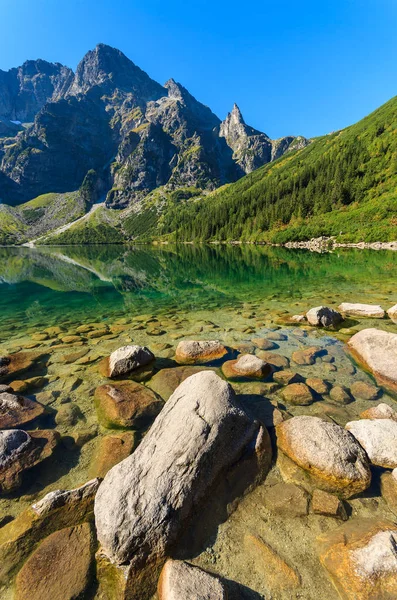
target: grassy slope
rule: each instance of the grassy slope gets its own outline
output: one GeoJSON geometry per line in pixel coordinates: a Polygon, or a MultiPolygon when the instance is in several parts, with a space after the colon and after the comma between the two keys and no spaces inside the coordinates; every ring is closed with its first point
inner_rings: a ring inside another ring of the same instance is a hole
{"type": "Polygon", "coordinates": [[[340,241],[387,241],[397,239],[397,98],[395,98],[358,123],[342,131],[316,139],[309,147],[283,157],[277,161],[258,170],[235,183],[224,187],[211,194],[202,202],[190,202],[183,208],[168,211],[164,218],[164,224],[160,232],[167,237],[185,240],[237,239],[280,243],[305,239],[322,235],[336,235],[340,241]]]}

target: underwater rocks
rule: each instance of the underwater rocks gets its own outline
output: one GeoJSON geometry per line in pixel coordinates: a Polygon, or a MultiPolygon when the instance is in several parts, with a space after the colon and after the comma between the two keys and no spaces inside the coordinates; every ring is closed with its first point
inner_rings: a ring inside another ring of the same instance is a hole
{"type": "Polygon", "coordinates": [[[165,401],[169,399],[169,398],[180,384],[189,377],[201,371],[211,369],[204,366],[180,366],[177,367],[162,369],[151,378],[147,385],[152,390],[160,396],[165,401]]]}
{"type": "Polygon", "coordinates": [[[0,388],[6,388],[5,392],[0,390],[0,429],[7,429],[21,426],[26,424],[41,416],[45,412],[45,408],[39,403],[14,393],[12,388],[7,388],[7,386],[0,386],[0,388]]]}
{"type": "Polygon", "coordinates": [[[104,552],[111,561],[118,564],[131,562],[132,570],[163,561],[202,501],[207,498],[211,488],[245,453],[251,454],[259,468],[259,475],[264,476],[268,469],[271,452],[265,432],[258,424],[250,419],[237,403],[232,388],[212,371],[205,371],[190,377],[181,384],[167,402],[138,448],[132,455],[114,467],[106,476],[98,491],[95,502],[95,514],[98,537],[104,552]]]}
{"type": "Polygon", "coordinates": [[[317,417],[305,416],[297,416],[276,426],[277,442],[278,449],[304,471],[304,475],[313,486],[328,492],[335,493],[344,498],[348,498],[363,491],[368,488],[371,482],[371,473],[367,455],[353,435],[336,424],[327,422],[317,417]]]}
{"type": "Polygon", "coordinates": [[[110,428],[125,428],[138,427],[149,424],[157,415],[161,410],[164,403],[154,392],[143,385],[131,381],[108,385],[103,385],[97,388],[95,392],[95,402],[97,410],[98,420],[105,427],[110,428]]]}
{"type": "Polygon", "coordinates": [[[215,361],[220,359],[228,353],[227,349],[218,341],[180,341],[176,349],[175,359],[177,363],[189,365],[190,364],[203,364],[215,361]]]}
{"type": "Polygon", "coordinates": [[[168,560],[163,567],[158,584],[158,594],[159,600],[184,600],[196,598],[201,598],[207,600],[227,600],[228,596],[226,588],[219,578],[183,561],[172,560],[168,560]]]}
{"type": "Polygon", "coordinates": [[[25,470],[34,466],[46,458],[51,455],[59,439],[59,434],[55,431],[50,430],[32,431],[28,433],[19,429],[7,430],[0,431],[0,493],[4,494],[15,490],[20,486],[22,474],[25,470]]]}
{"type": "Polygon", "coordinates": [[[359,381],[355,381],[351,386],[350,390],[355,399],[369,400],[371,401],[377,399],[381,393],[381,390],[372,384],[367,382],[359,381]]]}
{"type": "Polygon", "coordinates": [[[238,357],[238,359],[225,362],[222,366],[222,371],[225,377],[232,380],[247,379],[261,379],[265,378],[271,374],[272,370],[271,366],[261,359],[254,355],[249,354],[245,354],[238,357]]]}
{"type": "Polygon", "coordinates": [[[381,319],[385,317],[385,311],[379,305],[375,305],[347,303],[342,303],[338,308],[344,315],[349,316],[369,318],[379,318],[381,319]]]}
{"type": "Polygon", "coordinates": [[[337,496],[316,488],[313,493],[311,505],[313,513],[324,516],[332,517],[346,521],[348,518],[344,504],[337,496]]]}
{"type": "Polygon", "coordinates": [[[95,538],[92,525],[87,522],[77,526],[63,529],[55,532],[45,539],[31,555],[17,575],[15,586],[15,600],[46,600],[73,600],[86,597],[91,580],[94,562],[95,538]]]}
{"type": "Polygon", "coordinates": [[[341,314],[333,309],[325,306],[321,306],[310,309],[306,314],[306,318],[310,325],[321,327],[331,328],[336,326],[344,320],[341,314]]]}
{"type": "Polygon", "coordinates": [[[372,519],[358,519],[345,524],[337,529],[327,533],[318,539],[320,560],[332,581],[340,596],[344,600],[389,600],[397,597],[397,555],[396,551],[397,539],[397,527],[394,523],[387,521],[379,521],[372,519]]]}
{"type": "Polygon", "coordinates": [[[27,352],[19,352],[11,355],[0,357],[0,383],[12,381],[13,379],[17,379],[22,374],[36,366],[44,361],[45,355],[41,353],[27,352]]]}
{"type": "Polygon", "coordinates": [[[382,467],[393,469],[397,467],[397,422],[389,418],[384,418],[380,419],[364,419],[356,421],[352,421],[346,424],[346,429],[351,432],[365,450],[372,464],[382,467]]]}
{"type": "Polygon", "coordinates": [[[288,385],[283,389],[281,393],[283,398],[287,403],[299,406],[303,406],[311,404],[314,400],[313,395],[309,387],[304,383],[293,383],[288,385]]]}
{"type": "Polygon", "coordinates": [[[73,506],[77,505],[84,502],[93,504],[94,499],[100,483],[100,478],[96,478],[75,489],[71,490],[58,490],[50,492],[39,501],[32,505],[32,510],[41,517],[61,508],[68,510],[73,506]]]}
{"type": "Polygon", "coordinates": [[[110,378],[115,378],[127,375],[134,371],[146,366],[153,362],[155,358],[152,352],[147,348],[136,345],[120,347],[109,356],[106,360],[106,365],[104,368],[104,375],[110,378]]]}
{"type": "Polygon", "coordinates": [[[348,342],[348,346],[355,359],[373,373],[379,385],[383,385],[395,393],[397,392],[397,334],[391,333],[373,328],[358,331],[348,342]]]}

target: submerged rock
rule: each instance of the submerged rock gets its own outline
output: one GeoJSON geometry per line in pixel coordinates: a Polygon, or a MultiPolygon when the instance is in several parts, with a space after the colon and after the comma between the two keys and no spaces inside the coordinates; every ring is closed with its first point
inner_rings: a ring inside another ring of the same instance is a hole
{"type": "Polygon", "coordinates": [[[21,476],[24,470],[31,468],[46,458],[51,455],[59,439],[59,434],[55,431],[50,430],[32,431],[28,433],[17,428],[16,430],[6,430],[0,431],[0,493],[8,493],[18,488],[21,483],[21,476]]]}
{"type": "Polygon", "coordinates": [[[128,381],[110,385],[104,385],[97,388],[95,392],[95,400],[99,422],[107,428],[123,428],[138,427],[149,423],[155,418],[162,408],[164,403],[154,392],[145,386],[135,382],[128,381]]]}
{"type": "Polygon", "coordinates": [[[226,355],[228,351],[219,341],[180,341],[176,350],[175,360],[180,364],[203,364],[215,361],[226,355]]]}
{"type": "Polygon", "coordinates": [[[390,419],[364,419],[356,421],[351,421],[346,424],[346,429],[351,432],[365,450],[372,464],[382,467],[393,469],[397,467],[397,421],[390,419]]]}
{"type": "Polygon", "coordinates": [[[162,369],[152,377],[152,378],[147,384],[148,387],[158,394],[164,401],[168,400],[177,387],[186,379],[191,376],[209,368],[204,366],[180,366],[178,367],[162,369]]]}
{"type": "Polygon", "coordinates": [[[256,536],[247,534],[244,539],[244,547],[249,556],[253,559],[258,571],[262,573],[266,583],[266,587],[273,593],[278,593],[288,590],[290,593],[301,585],[301,578],[298,572],[293,568],[267,543],[262,539],[256,536]]]}
{"type": "Polygon", "coordinates": [[[322,490],[316,489],[313,493],[311,506],[313,513],[325,516],[333,517],[344,521],[348,519],[345,507],[342,501],[335,495],[329,493],[322,490]]]}
{"type": "Polygon", "coordinates": [[[282,390],[281,394],[284,399],[287,403],[295,405],[302,406],[308,405],[312,403],[314,399],[312,393],[310,389],[306,384],[302,383],[292,383],[282,390]]]}
{"type": "Polygon", "coordinates": [[[231,379],[262,379],[270,375],[273,369],[263,360],[254,355],[248,354],[243,354],[238,359],[225,362],[222,366],[222,371],[226,378],[231,379]]]}
{"type": "Polygon", "coordinates": [[[37,402],[31,400],[20,395],[13,393],[13,389],[9,388],[11,391],[6,391],[0,392],[0,429],[5,429],[17,427],[20,427],[32,421],[40,416],[45,412],[45,408],[37,402]]]}
{"type": "Polygon", "coordinates": [[[162,570],[158,585],[158,594],[159,600],[192,600],[196,599],[215,600],[227,600],[228,595],[225,586],[219,578],[183,561],[172,560],[168,560],[165,564],[162,570]]]}
{"type": "Polygon", "coordinates": [[[379,305],[375,305],[347,303],[343,303],[337,308],[344,314],[350,316],[360,317],[375,318],[385,318],[385,311],[379,305]]]}
{"type": "Polygon", "coordinates": [[[139,442],[139,437],[137,433],[133,431],[125,431],[117,434],[107,435],[100,439],[92,460],[90,470],[91,476],[103,478],[110,469],[129,456],[135,449],[139,442]]]}
{"type": "Polygon", "coordinates": [[[88,522],[78,526],[63,529],[52,534],[42,542],[25,563],[17,576],[15,586],[15,600],[51,600],[74,600],[78,598],[84,598],[92,581],[93,573],[93,564],[95,545],[95,539],[92,527],[88,522]]]}
{"type": "Polygon", "coordinates": [[[17,353],[7,356],[0,357],[0,383],[10,381],[17,378],[22,374],[30,370],[36,365],[42,363],[45,358],[45,354],[34,352],[17,352],[17,353]]]}
{"type": "Polygon", "coordinates": [[[373,328],[362,330],[354,335],[348,342],[348,347],[353,355],[362,365],[370,370],[374,375],[378,383],[397,393],[397,334],[395,334],[373,328]]]}
{"type": "Polygon", "coordinates": [[[337,311],[331,308],[324,306],[320,306],[310,309],[306,314],[306,318],[310,325],[329,328],[336,326],[343,321],[342,315],[337,311]]]}
{"type": "Polygon", "coordinates": [[[302,366],[307,365],[311,365],[315,364],[317,358],[322,354],[326,354],[326,351],[319,347],[310,347],[299,350],[293,352],[292,356],[292,360],[297,364],[302,366]]]}
{"type": "Polygon", "coordinates": [[[270,511],[289,518],[305,516],[308,514],[309,504],[309,494],[301,487],[291,483],[278,483],[273,486],[266,489],[266,493],[264,496],[264,506],[270,511]]]}
{"type": "Polygon", "coordinates": [[[257,463],[259,474],[263,476],[269,467],[270,452],[266,432],[255,422],[251,420],[236,402],[232,388],[211,371],[205,371],[190,377],[181,384],[168,401],[134,454],[117,465],[107,474],[97,493],[95,504],[95,514],[98,537],[105,553],[114,562],[120,564],[131,562],[131,568],[135,570],[149,564],[161,562],[175,543],[200,503],[209,495],[212,485],[231,468],[246,451],[250,452],[257,463]]]}
{"type": "Polygon", "coordinates": [[[377,521],[373,519],[356,519],[318,538],[321,562],[339,593],[344,600],[390,600],[397,597],[397,555],[396,551],[397,539],[397,527],[394,523],[386,521],[377,521]]]}
{"type": "Polygon", "coordinates": [[[368,488],[371,482],[371,473],[367,456],[365,452],[353,435],[336,424],[327,422],[317,417],[305,416],[298,416],[279,424],[276,428],[278,449],[303,470],[314,486],[345,498],[358,494],[368,488]]]}
{"type": "Polygon", "coordinates": [[[374,385],[367,382],[357,381],[352,384],[351,388],[351,392],[355,399],[371,400],[375,400],[380,396],[381,390],[374,385]]]}

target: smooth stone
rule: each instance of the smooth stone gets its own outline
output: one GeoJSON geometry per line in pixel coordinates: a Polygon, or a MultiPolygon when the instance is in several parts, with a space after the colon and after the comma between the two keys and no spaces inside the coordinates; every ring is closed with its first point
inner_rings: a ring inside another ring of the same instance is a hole
{"type": "Polygon", "coordinates": [[[339,519],[344,521],[348,519],[345,507],[342,501],[336,496],[322,490],[316,489],[313,492],[311,505],[313,513],[324,516],[327,516],[339,519]]]}
{"type": "Polygon", "coordinates": [[[348,388],[339,385],[335,385],[330,389],[329,395],[333,402],[335,402],[338,404],[345,405],[351,403],[353,399],[349,392],[348,388]]]}
{"type": "Polygon", "coordinates": [[[306,314],[306,318],[310,325],[314,326],[330,328],[336,326],[343,321],[342,315],[337,311],[331,308],[324,306],[321,306],[310,309],[306,314]]]}
{"type": "Polygon", "coordinates": [[[131,372],[150,364],[155,358],[151,351],[147,348],[136,345],[126,346],[119,348],[110,355],[108,366],[108,377],[113,378],[129,374],[131,372]]]}
{"type": "Polygon", "coordinates": [[[371,400],[369,401],[375,400],[379,397],[381,390],[372,384],[365,382],[359,381],[355,381],[351,386],[351,392],[354,398],[358,399],[367,400],[371,400]]]}
{"type": "Polygon", "coordinates": [[[149,424],[157,415],[161,410],[164,404],[162,399],[154,392],[143,385],[132,381],[127,381],[109,385],[108,384],[100,386],[96,389],[94,398],[99,422],[105,427],[110,428],[135,428],[149,424]]]}
{"type": "Polygon", "coordinates": [[[204,571],[198,567],[182,561],[168,559],[161,572],[158,585],[158,600],[227,600],[228,597],[227,590],[222,582],[219,578],[204,571]]]}
{"type": "Polygon", "coordinates": [[[301,578],[298,572],[293,568],[267,543],[262,538],[247,533],[244,538],[244,547],[245,551],[254,562],[256,569],[261,573],[266,586],[272,594],[286,591],[290,593],[301,586],[301,578]]]}
{"type": "Polygon", "coordinates": [[[63,355],[61,358],[62,362],[66,364],[71,364],[75,362],[86,355],[89,351],[89,349],[85,348],[81,350],[70,354],[63,355]]]}
{"type": "Polygon", "coordinates": [[[63,336],[61,339],[62,343],[66,344],[70,344],[81,341],[81,337],[77,335],[66,335],[68,336],[63,336]]]}
{"type": "Polygon", "coordinates": [[[373,519],[355,519],[321,536],[318,541],[320,560],[339,594],[345,600],[390,600],[397,597],[397,556],[396,552],[397,534],[397,526],[392,522],[373,519]]]}
{"type": "Polygon", "coordinates": [[[63,529],[52,534],[43,541],[28,559],[16,577],[15,588],[15,600],[74,600],[85,597],[93,578],[93,562],[95,547],[95,539],[92,525],[85,523],[80,525],[63,529]]]}
{"type": "Polygon", "coordinates": [[[74,426],[79,420],[84,419],[84,417],[78,405],[73,403],[63,404],[63,405],[59,407],[57,413],[55,417],[55,421],[57,425],[67,427],[74,426]]]}
{"type": "Polygon", "coordinates": [[[282,370],[274,372],[273,377],[274,381],[282,385],[288,385],[293,383],[297,383],[302,380],[302,377],[296,372],[288,370],[282,370]]]}
{"type": "Polygon", "coordinates": [[[255,346],[256,347],[262,350],[271,350],[277,348],[277,344],[270,340],[265,338],[253,338],[252,341],[255,346]]]}
{"type": "Polygon", "coordinates": [[[227,349],[218,341],[180,341],[176,349],[175,359],[178,364],[203,364],[220,359],[228,353],[227,349]]]}
{"type": "Polygon", "coordinates": [[[98,491],[95,502],[95,514],[98,538],[106,555],[115,563],[120,564],[130,561],[130,571],[135,573],[146,564],[158,564],[162,562],[200,503],[206,498],[211,486],[228,471],[245,452],[251,455],[257,467],[256,477],[264,477],[270,465],[271,453],[268,433],[248,416],[237,404],[232,387],[211,371],[204,371],[186,379],[170,398],[135,452],[108,472],[98,491]]]}
{"type": "Polygon", "coordinates": [[[364,411],[360,415],[360,419],[391,419],[397,421],[397,412],[393,410],[393,408],[388,405],[384,403],[380,403],[379,405],[370,408],[364,411]]]}
{"type": "Polygon", "coordinates": [[[266,489],[266,493],[264,497],[264,506],[270,511],[286,517],[292,518],[305,516],[308,514],[309,506],[309,495],[303,488],[292,483],[278,483],[266,489]]]}
{"type": "Polygon", "coordinates": [[[273,341],[284,341],[288,340],[288,336],[285,334],[281,333],[277,331],[275,331],[267,334],[267,339],[273,341]]]}
{"type": "Polygon", "coordinates": [[[41,353],[27,352],[17,352],[17,353],[7,356],[0,357],[0,383],[7,382],[13,379],[17,379],[22,374],[30,370],[44,361],[45,355],[41,353]]]}
{"type": "Polygon", "coordinates": [[[286,357],[277,353],[260,350],[256,352],[256,355],[267,363],[271,365],[276,368],[284,369],[289,367],[290,365],[289,359],[286,357]]]}
{"type": "Polygon", "coordinates": [[[387,332],[372,328],[362,330],[353,336],[347,343],[351,352],[357,361],[373,373],[378,383],[390,389],[397,394],[397,334],[387,332]]]}
{"type": "Polygon", "coordinates": [[[307,316],[298,314],[296,315],[292,315],[290,320],[297,323],[302,323],[307,321],[306,317],[307,316]]]}
{"type": "Polygon", "coordinates": [[[322,379],[320,378],[310,378],[306,379],[306,381],[307,386],[316,392],[317,394],[324,395],[328,394],[330,388],[330,384],[322,379]]]}
{"type": "Polygon", "coordinates": [[[186,379],[192,375],[193,375],[204,370],[214,369],[203,366],[180,366],[178,367],[162,369],[149,380],[146,385],[160,396],[164,401],[168,400],[178,386],[186,379]]]}
{"type": "Polygon", "coordinates": [[[347,498],[359,493],[368,488],[371,482],[371,473],[367,455],[353,435],[336,424],[327,422],[317,417],[305,416],[297,416],[276,426],[277,442],[278,449],[304,470],[314,486],[332,493],[336,493],[341,497],[347,498]]]}
{"type": "Polygon", "coordinates": [[[222,372],[227,379],[242,379],[246,378],[259,379],[265,378],[271,374],[272,370],[270,366],[264,361],[254,355],[248,354],[240,355],[236,360],[226,361],[222,366],[222,372]]]}
{"type": "Polygon", "coordinates": [[[385,317],[385,311],[378,305],[373,305],[356,303],[342,303],[338,308],[344,315],[357,317],[376,318],[381,318],[381,319],[385,317]]]}
{"type": "Polygon", "coordinates": [[[302,406],[308,405],[312,403],[314,399],[312,393],[310,389],[306,384],[302,383],[292,383],[282,390],[281,394],[284,399],[287,403],[295,405],[302,406]]]}
{"type": "Polygon", "coordinates": [[[397,323],[397,304],[387,310],[387,313],[389,317],[393,322],[397,323]]]}
{"type": "Polygon", "coordinates": [[[325,350],[318,347],[310,347],[295,351],[292,354],[292,361],[301,366],[313,365],[316,361],[316,358],[325,350]]]}
{"type": "Polygon", "coordinates": [[[0,392],[0,429],[6,429],[24,426],[42,415],[45,411],[44,407],[37,402],[16,394],[14,394],[11,387],[11,392],[0,392]]]}
{"type": "Polygon", "coordinates": [[[127,431],[116,434],[106,435],[100,439],[92,460],[90,467],[90,474],[94,477],[104,478],[109,470],[132,454],[138,445],[139,441],[139,437],[137,433],[133,431],[127,431]]]}
{"type": "Polygon", "coordinates": [[[365,450],[372,464],[382,467],[393,469],[397,467],[397,421],[390,419],[364,419],[357,421],[352,421],[346,424],[346,429],[351,432],[365,450]]]}

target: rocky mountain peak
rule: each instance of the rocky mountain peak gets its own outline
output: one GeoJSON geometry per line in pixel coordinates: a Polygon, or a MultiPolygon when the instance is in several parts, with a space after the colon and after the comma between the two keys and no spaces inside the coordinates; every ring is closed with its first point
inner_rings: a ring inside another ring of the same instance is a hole
{"type": "Polygon", "coordinates": [[[166,93],[163,87],[153,80],[119,50],[105,44],[101,43],[85,55],[78,65],[74,79],[67,93],[70,96],[87,93],[94,88],[100,88],[101,92],[110,95],[117,89],[126,93],[130,93],[136,98],[137,104],[161,97],[166,93]]]}
{"type": "Polygon", "coordinates": [[[234,122],[239,123],[245,124],[245,122],[240,109],[236,103],[234,103],[231,113],[227,116],[231,118],[229,119],[234,122]]]}

